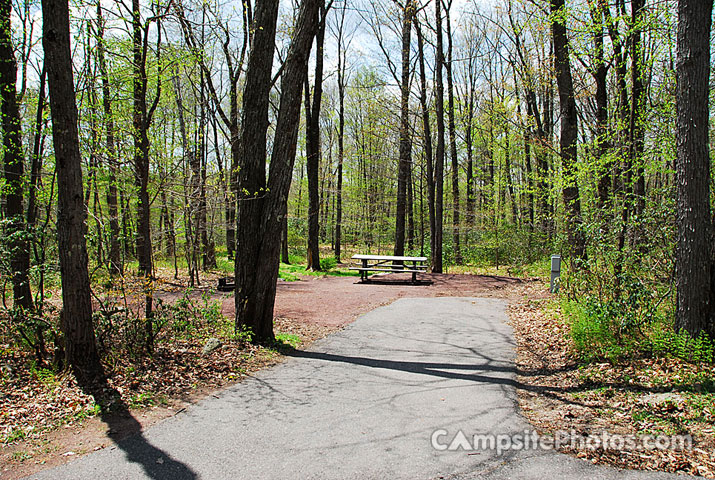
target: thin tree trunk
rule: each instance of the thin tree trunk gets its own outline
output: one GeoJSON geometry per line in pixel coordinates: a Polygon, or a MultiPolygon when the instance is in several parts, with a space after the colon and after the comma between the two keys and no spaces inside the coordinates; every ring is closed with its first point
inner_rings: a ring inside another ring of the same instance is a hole
{"type": "Polygon", "coordinates": [[[447,80],[448,94],[448,130],[449,134],[452,177],[453,216],[452,220],[453,234],[453,246],[454,260],[456,264],[462,264],[463,262],[460,244],[460,205],[459,182],[459,166],[457,152],[456,137],[455,114],[454,98],[452,49],[453,51],[450,13],[451,7],[451,0],[449,0],[447,9],[445,13],[447,28],[446,32],[448,45],[447,48],[448,55],[447,62],[445,66],[447,80]]]}
{"type": "MultiPolygon", "coordinates": [[[[153,112],[158,102],[159,90],[150,109],[147,105],[147,92],[148,78],[146,70],[146,43],[148,39],[143,37],[144,26],[141,21],[140,4],[139,0],[132,0],[132,36],[133,58],[132,72],[133,98],[133,137],[134,149],[133,160],[135,172],[135,185],[137,193],[137,216],[136,249],[139,268],[138,273],[143,277],[145,304],[145,348],[152,352],[154,342],[153,319],[153,268],[149,187],[149,155],[150,145],[148,135],[148,130],[153,112]]],[[[161,28],[158,28],[158,43],[161,43],[161,28]]]]}
{"type": "Polygon", "coordinates": [[[109,267],[110,275],[118,275],[123,273],[123,265],[121,257],[119,236],[120,232],[118,213],[117,177],[119,172],[115,142],[115,129],[113,111],[111,103],[111,97],[109,79],[105,57],[104,32],[104,20],[102,14],[101,4],[98,2],[97,6],[98,40],[97,50],[98,64],[102,81],[102,87],[104,118],[106,133],[106,152],[108,164],[108,188],[106,198],[109,216],[109,267]]]}
{"type": "Polygon", "coordinates": [[[8,222],[5,233],[10,251],[10,265],[12,270],[13,300],[15,309],[30,310],[33,305],[29,279],[30,259],[30,252],[27,240],[23,201],[24,197],[24,156],[21,135],[21,121],[16,90],[17,65],[14,54],[11,35],[12,31],[11,25],[12,5],[11,0],[0,0],[0,95],[2,99],[2,124],[3,134],[5,182],[4,190],[6,203],[5,211],[8,222]]]}
{"type": "Polygon", "coordinates": [[[343,199],[343,178],[344,144],[345,114],[344,104],[345,102],[345,85],[346,81],[345,74],[346,65],[345,67],[346,55],[343,46],[343,38],[345,15],[345,5],[343,5],[341,12],[340,22],[338,26],[338,36],[337,40],[338,60],[337,76],[339,103],[338,120],[339,124],[338,129],[338,155],[336,205],[335,242],[335,258],[337,263],[341,263],[342,227],[343,217],[342,201],[343,199]]]}
{"type": "Polygon", "coordinates": [[[320,114],[322,98],[323,64],[323,51],[326,23],[327,9],[323,0],[321,4],[321,20],[316,37],[315,76],[313,94],[311,103],[309,85],[306,68],[305,84],[306,140],[306,158],[309,200],[308,217],[308,226],[307,264],[306,269],[314,271],[321,271],[319,246],[320,224],[319,176],[321,143],[320,130],[320,114]]]}
{"type": "Polygon", "coordinates": [[[288,219],[287,214],[283,216],[283,221],[281,237],[282,238],[281,243],[281,262],[285,264],[290,264],[289,258],[288,239],[288,219]]]}
{"type": "Polygon", "coordinates": [[[28,230],[34,232],[39,214],[39,208],[37,202],[37,194],[41,181],[41,176],[43,165],[43,158],[44,136],[43,130],[45,122],[44,117],[45,106],[47,102],[46,95],[46,69],[43,61],[39,87],[34,132],[30,181],[28,197],[27,220],[28,230]]]}
{"type": "MultiPolygon", "coordinates": [[[[595,154],[598,176],[598,207],[605,215],[605,219],[609,219],[608,211],[610,206],[611,174],[612,162],[607,155],[609,147],[607,138],[608,118],[608,102],[607,81],[608,69],[604,57],[604,40],[603,23],[604,15],[603,10],[600,5],[593,8],[591,12],[595,30],[594,37],[594,59],[595,67],[592,73],[596,84],[595,102],[596,100],[595,154]]],[[[602,224],[608,227],[608,220],[602,224]]]]}
{"type": "Polygon", "coordinates": [[[424,54],[424,42],[419,21],[415,22],[418,44],[418,55],[420,71],[420,100],[422,113],[424,148],[424,153],[426,168],[427,185],[428,195],[428,206],[430,237],[430,253],[434,252],[436,247],[435,244],[436,219],[435,214],[435,183],[433,163],[433,158],[432,137],[430,124],[429,111],[427,103],[427,89],[424,54]]]}
{"type": "Polygon", "coordinates": [[[435,218],[434,249],[432,253],[432,271],[436,273],[442,273],[443,269],[443,187],[445,149],[444,106],[443,108],[444,90],[442,76],[444,65],[442,30],[441,1],[435,1],[435,26],[437,39],[436,46],[435,79],[436,88],[435,109],[437,125],[437,142],[435,162],[435,218]]]}
{"type": "Polygon", "coordinates": [[[415,7],[412,1],[406,0],[403,8],[401,62],[401,92],[400,115],[399,145],[398,178],[397,193],[394,256],[403,256],[405,252],[405,235],[407,200],[407,188],[409,168],[411,160],[411,146],[409,112],[411,33],[415,7]]]}

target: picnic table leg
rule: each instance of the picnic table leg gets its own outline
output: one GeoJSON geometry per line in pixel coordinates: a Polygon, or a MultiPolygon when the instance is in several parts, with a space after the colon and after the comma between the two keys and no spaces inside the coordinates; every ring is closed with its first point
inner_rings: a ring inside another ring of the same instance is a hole
{"type": "MultiPolygon", "coordinates": [[[[361,281],[367,281],[367,270],[362,270],[361,271],[361,281]]],[[[367,268],[367,261],[366,259],[362,259],[362,267],[365,269],[367,268]]]]}

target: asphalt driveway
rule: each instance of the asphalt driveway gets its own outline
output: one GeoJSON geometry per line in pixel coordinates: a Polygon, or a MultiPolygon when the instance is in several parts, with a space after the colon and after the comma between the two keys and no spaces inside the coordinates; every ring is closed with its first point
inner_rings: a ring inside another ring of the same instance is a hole
{"type": "Polygon", "coordinates": [[[202,401],[186,411],[114,446],[81,458],[67,465],[31,476],[44,479],[316,479],[557,478],[601,479],[632,478],[685,478],[684,476],[626,471],[601,466],[543,449],[490,449],[489,438],[499,438],[502,446],[531,434],[530,426],[519,414],[516,396],[517,383],[514,362],[514,338],[506,322],[505,302],[497,299],[445,298],[402,299],[364,315],[343,330],[315,343],[309,350],[296,352],[286,361],[202,401]],[[476,446],[475,434],[484,442],[476,446]]]}

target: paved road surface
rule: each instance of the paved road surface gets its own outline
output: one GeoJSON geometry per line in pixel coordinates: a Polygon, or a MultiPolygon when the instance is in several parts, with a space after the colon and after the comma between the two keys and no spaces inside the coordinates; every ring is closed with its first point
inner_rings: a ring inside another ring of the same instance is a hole
{"type": "Polygon", "coordinates": [[[616,470],[549,451],[512,451],[498,455],[493,449],[440,451],[432,447],[433,432],[439,445],[449,443],[461,429],[470,441],[474,434],[521,434],[530,427],[518,412],[514,366],[514,341],[510,327],[505,324],[505,301],[492,299],[434,298],[430,299],[403,299],[365,315],[342,331],[316,343],[309,351],[298,353],[281,364],[209,398],[178,415],[112,447],[81,458],[68,465],[30,477],[55,480],[64,479],[366,479],[497,478],[542,479],[546,477],[584,479],[650,478],[682,478],[686,477],[616,470]]]}

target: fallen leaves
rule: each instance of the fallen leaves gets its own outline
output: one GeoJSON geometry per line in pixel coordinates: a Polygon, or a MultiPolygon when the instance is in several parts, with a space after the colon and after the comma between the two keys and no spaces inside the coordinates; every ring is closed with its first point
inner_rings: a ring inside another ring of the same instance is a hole
{"type": "Polygon", "coordinates": [[[574,431],[584,435],[596,436],[603,433],[639,436],[645,435],[692,435],[694,448],[640,451],[636,449],[588,449],[577,443],[575,448],[566,446],[561,450],[596,463],[605,463],[627,468],[680,472],[715,478],[715,436],[713,430],[715,406],[715,395],[712,391],[713,366],[688,364],[680,360],[667,358],[644,358],[617,364],[604,363],[581,365],[576,361],[567,325],[557,305],[544,300],[526,300],[509,306],[508,312],[518,345],[517,354],[518,380],[524,387],[519,390],[519,401],[523,412],[539,432],[549,434],[559,431],[574,431]]]}

